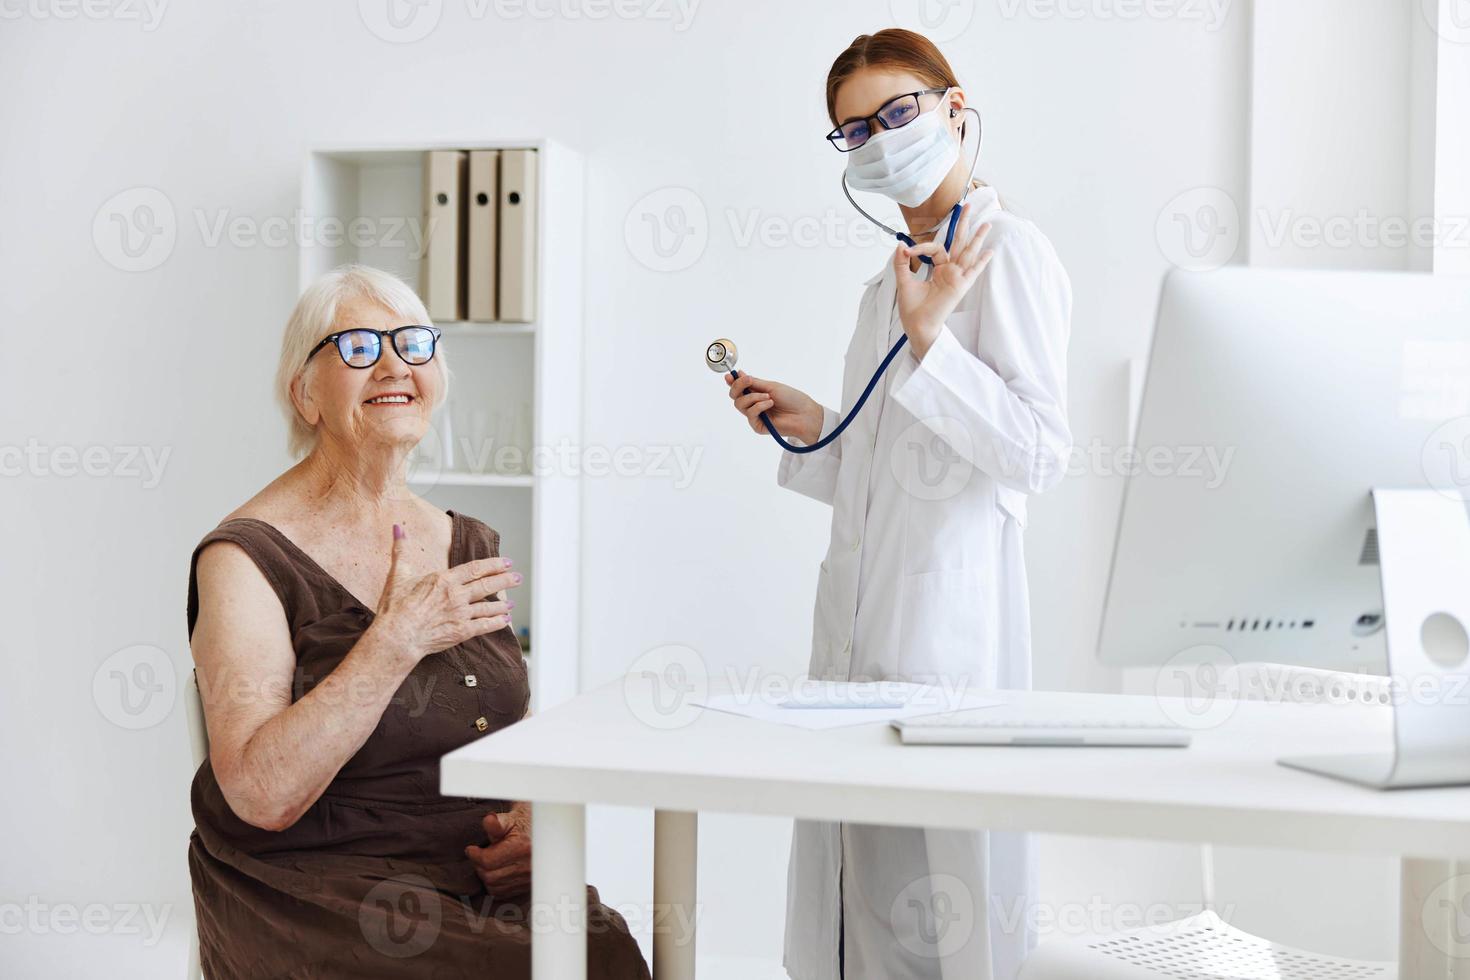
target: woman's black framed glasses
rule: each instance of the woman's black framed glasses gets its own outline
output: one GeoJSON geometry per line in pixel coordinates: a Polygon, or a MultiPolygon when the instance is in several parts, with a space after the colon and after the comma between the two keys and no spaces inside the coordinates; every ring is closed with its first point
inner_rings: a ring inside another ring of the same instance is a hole
{"type": "Polygon", "coordinates": [[[835,128],[825,137],[840,152],[850,152],[865,144],[877,130],[871,125],[875,121],[884,129],[898,129],[920,116],[920,96],[947,92],[949,88],[932,88],[897,96],[882,105],[873,116],[847,121],[835,128]]]}
{"type": "Polygon", "coordinates": [[[441,332],[438,328],[420,325],[405,325],[386,332],[367,328],[355,328],[331,334],[322,340],[308,355],[307,362],[326,346],[334,343],[344,363],[353,368],[364,369],[376,364],[384,350],[383,338],[387,338],[402,359],[408,364],[417,366],[427,363],[433,358],[441,332]]]}

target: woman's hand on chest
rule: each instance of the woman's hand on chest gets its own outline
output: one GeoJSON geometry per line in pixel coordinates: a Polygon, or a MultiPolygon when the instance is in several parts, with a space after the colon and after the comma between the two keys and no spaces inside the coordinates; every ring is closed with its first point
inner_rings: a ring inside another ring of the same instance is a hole
{"type": "Polygon", "coordinates": [[[391,565],[372,629],[393,639],[394,644],[415,662],[472,638],[505,628],[510,624],[509,612],[515,603],[499,597],[508,589],[518,586],[523,576],[509,570],[510,560],[499,557],[480,559],[424,575],[411,568],[405,533],[396,525],[391,565]]]}

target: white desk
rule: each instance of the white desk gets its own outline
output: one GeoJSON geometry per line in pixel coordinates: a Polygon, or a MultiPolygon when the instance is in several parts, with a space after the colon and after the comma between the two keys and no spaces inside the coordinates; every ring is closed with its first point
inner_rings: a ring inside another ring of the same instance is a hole
{"type": "MultiPolygon", "coordinates": [[[[655,910],[691,910],[684,921],[693,922],[696,814],[703,811],[975,829],[1017,830],[1391,855],[1403,859],[1400,980],[1470,976],[1470,960],[1452,961],[1427,935],[1424,900],[1454,872],[1453,859],[1470,857],[1470,788],[1378,792],[1277,766],[1280,755],[1367,750],[1384,745],[1390,734],[1387,708],[1239,702],[1219,727],[1198,730],[1189,749],[904,747],[885,724],[815,732],[686,707],[672,715],[651,717],[646,697],[628,697],[624,684],[651,684],[651,677],[636,677],[602,687],[454,752],[443,759],[441,785],[444,794],[528,800],[533,802],[533,905],[571,910],[574,926],[585,898],[584,807],[593,803],[655,808],[655,910]],[[654,727],[692,714],[684,728],[654,727]]],[[[536,980],[585,978],[585,936],[574,928],[539,931],[533,939],[533,969],[536,980]]],[[[687,980],[693,976],[694,942],[654,931],[655,980],[687,980]]],[[[999,692],[1016,703],[1072,708],[1098,704],[1097,695],[999,692]]],[[[1161,701],[1150,697],[1108,697],[1108,703],[1158,715],[1161,701]]],[[[1452,929],[1447,909],[1439,926],[1452,929]]]]}

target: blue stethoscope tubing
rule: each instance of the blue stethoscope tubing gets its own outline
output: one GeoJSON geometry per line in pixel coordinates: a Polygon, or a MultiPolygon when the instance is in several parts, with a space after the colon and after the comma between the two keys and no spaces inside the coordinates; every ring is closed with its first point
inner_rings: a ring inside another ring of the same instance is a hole
{"type": "MultiPolygon", "coordinates": [[[[883,375],[908,339],[906,333],[898,338],[849,412],[829,434],[808,446],[794,445],[784,439],[764,412],[759,415],[769,433],[782,449],[795,454],[811,453],[824,448],[841,435],[861,409],[883,375]]],[[[977,125],[977,138],[965,194],[950,212],[944,246],[948,252],[953,241],[958,220],[974,176],[983,137],[982,121],[979,112],[972,107],[966,107],[965,111],[974,113],[977,125]]],[[[853,199],[844,177],[842,184],[844,193],[855,209],[878,227],[891,234],[899,241],[911,248],[916,246],[915,240],[903,232],[895,230],[870,215],[853,199]]],[[[921,263],[932,266],[934,262],[930,256],[924,255],[919,257],[921,263]]],[[[729,374],[732,380],[739,379],[739,371],[732,369],[729,374]]]]}
{"type": "MultiPolygon", "coordinates": [[[[795,445],[784,439],[770,420],[766,412],[760,413],[760,418],[775,441],[786,451],[798,454],[814,452],[823,448],[839,437],[859,412],[889,366],[908,340],[905,332],[896,341],[849,412],[829,434],[808,446],[795,445]]],[[[963,206],[962,202],[953,206],[949,219],[944,246],[947,252],[953,241],[958,219],[963,206]]],[[[905,234],[895,233],[897,237],[910,247],[916,246],[914,240],[905,234]]],[[[932,266],[932,259],[928,255],[920,256],[920,261],[932,266]]],[[[738,370],[732,369],[730,375],[732,381],[740,377],[738,370]]]]}

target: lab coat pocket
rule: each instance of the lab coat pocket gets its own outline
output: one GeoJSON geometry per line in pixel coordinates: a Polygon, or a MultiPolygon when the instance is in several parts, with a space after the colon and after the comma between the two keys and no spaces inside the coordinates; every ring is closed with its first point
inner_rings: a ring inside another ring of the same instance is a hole
{"type": "Polygon", "coordinates": [[[984,576],[978,568],[968,567],[905,575],[902,582],[899,666],[904,679],[921,683],[970,687],[993,687],[995,661],[992,625],[984,612],[988,606],[984,576]]]}

